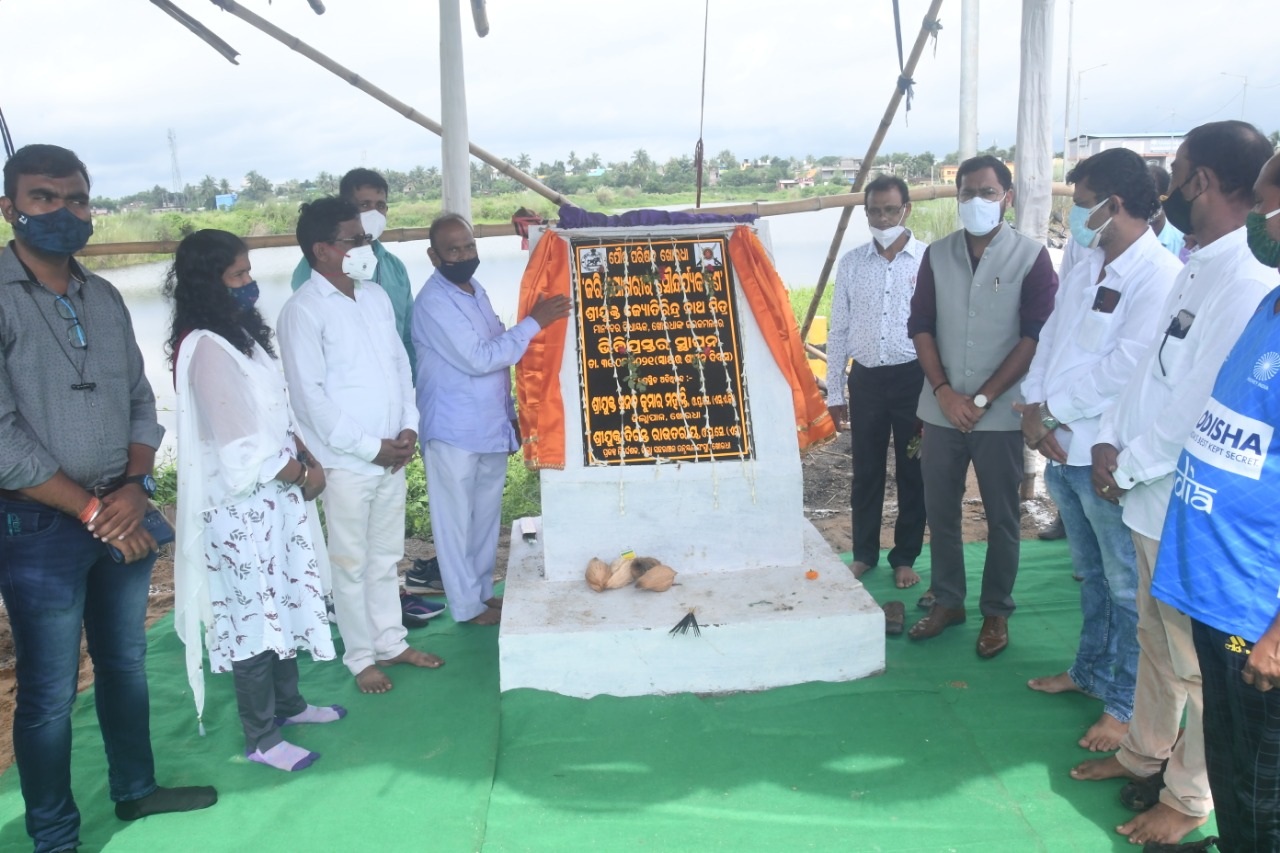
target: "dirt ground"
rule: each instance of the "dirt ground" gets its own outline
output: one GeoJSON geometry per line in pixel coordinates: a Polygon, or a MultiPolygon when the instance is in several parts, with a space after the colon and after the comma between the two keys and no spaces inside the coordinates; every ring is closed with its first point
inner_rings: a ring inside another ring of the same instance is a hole
{"type": "MultiPolygon", "coordinates": [[[[842,435],[837,441],[812,451],[804,459],[804,512],[836,552],[851,551],[852,538],[849,493],[852,476],[852,463],[847,435],[842,435]]],[[[12,763],[12,726],[16,688],[13,644],[7,615],[0,606],[0,773],[12,763]]],[[[167,548],[154,568],[148,617],[148,627],[169,612],[173,603],[173,564],[167,548]]],[[[966,542],[984,540],[986,535],[985,516],[972,474],[964,501],[963,535],[966,542]]],[[[1022,538],[1031,538],[1053,519],[1054,509],[1046,497],[1039,495],[1023,502],[1022,538]]],[[[881,533],[882,545],[887,549],[893,545],[892,528],[896,513],[896,488],[890,471],[887,484],[885,502],[885,521],[881,533]]],[[[406,559],[402,564],[402,570],[408,567],[410,559],[434,555],[434,547],[424,540],[410,539],[406,541],[406,559]]],[[[506,566],[509,531],[504,528],[499,545],[496,578],[502,580],[506,566]]],[[[82,690],[92,684],[92,665],[82,648],[79,685],[82,690]]]]}

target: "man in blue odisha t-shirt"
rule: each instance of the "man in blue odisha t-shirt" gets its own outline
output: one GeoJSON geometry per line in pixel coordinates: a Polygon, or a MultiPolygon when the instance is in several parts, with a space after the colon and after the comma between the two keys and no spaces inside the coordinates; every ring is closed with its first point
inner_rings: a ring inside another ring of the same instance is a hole
{"type": "MultiPolygon", "coordinates": [[[[1221,369],[1212,394],[1179,459],[1152,589],[1153,596],[1190,615],[1203,682],[1206,761],[1223,851],[1280,851],[1280,689],[1280,636],[1280,429],[1280,288],[1276,288],[1262,301],[1221,369]]],[[[1247,220],[1249,248],[1262,264],[1280,266],[1280,160],[1279,154],[1266,164],[1254,188],[1255,205],[1247,220]]]]}

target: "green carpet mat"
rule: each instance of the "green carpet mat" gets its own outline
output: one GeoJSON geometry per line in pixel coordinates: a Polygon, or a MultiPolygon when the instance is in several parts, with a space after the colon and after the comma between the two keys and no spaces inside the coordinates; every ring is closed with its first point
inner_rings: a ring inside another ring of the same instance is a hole
{"type": "MultiPolygon", "coordinates": [[[[386,696],[361,696],[341,664],[303,664],[302,688],[309,701],[346,704],[352,714],[339,723],[297,730],[296,741],[324,755],[314,767],[295,775],[279,773],[244,760],[230,676],[209,677],[205,739],[197,735],[178,642],[167,619],[152,630],[149,664],[153,738],[161,784],[215,784],[220,804],[203,812],[121,823],[112,814],[91,694],[80,697],[75,713],[74,792],[83,814],[82,851],[378,851],[391,849],[499,853],[522,851],[934,851],[1133,850],[1113,829],[1130,816],[1116,800],[1120,782],[1076,783],[1066,772],[1089,754],[1074,743],[1100,712],[1099,702],[1077,694],[1046,696],[1027,689],[1026,679],[1063,671],[1072,660],[1079,627],[1078,593],[1064,543],[1024,542],[1009,650],[987,662],[973,652],[980,621],[972,600],[969,622],[925,643],[888,637],[886,673],[851,683],[802,685],[752,694],[576,699],[530,690],[497,694],[497,632],[438,619],[409,639],[449,661],[441,671],[392,669],[396,689],[386,696]]],[[[28,850],[15,769],[0,777],[0,850],[28,850]]],[[[898,592],[884,565],[863,578],[876,600],[905,600],[908,626],[920,615],[914,604],[924,586],[898,592]]],[[[975,590],[985,549],[980,542],[965,549],[975,590]]]]}

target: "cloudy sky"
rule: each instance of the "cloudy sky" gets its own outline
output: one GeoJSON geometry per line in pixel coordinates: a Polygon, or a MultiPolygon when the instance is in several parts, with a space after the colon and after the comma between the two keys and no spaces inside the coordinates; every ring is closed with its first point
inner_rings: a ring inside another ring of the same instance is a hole
{"type": "MultiPolygon", "coordinates": [[[[16,144],[52,141],[75,149],[90,167],[95,192],[115,197],[171,181],[168,129],[176,132],[181,176],[192,184],[207,174],[237,182],[252,169],[276,181],[362,165],[402,169],[439,164],[439,139],[206,0],[176,1],[242,53],[234,67],[146,0],[0,0],[5,66],[0,82],[0,105],[16,144]]],[[[607,161],[625,159],[642,147],[657,161],[692,152],[698,134],[704,3],[691,0],[488,0],[491,33],[481,40],[470,25],[469,4],[462,0],[471,139],[503,157],[528,153],[535,163],[597,152],[607,161]]],[[[711,0],[704,140],[710,155],[727,148],[742,156],[862,155],[891,95],[897,71],[891,0],[711,0]]],[[[1238,0],[1216,7],[1198,0],[1075,0],[1074,67],[1084,73],[1080,125],[1085,133],[1181,131],[1208,120],[1245,117],[1267,132],[1280,128],[1280,46],[1274,0],[1238,0]]],[[[316,17],[305,0],[243,0],[244,5],[434,118],[439,118],[438,5],[430,0],[324,0],[329,12],[316,17]]],[[[920,62],[912,112],[896,121],[881,152],[931,150],[939,157],[957,148],[960,0],[942,4],[940,38],[920,62]]],[[[979,146],[1015,142],[1020,2],[985,0],[981,6],[979,146]]],[[[1054,98],[1055,150],[1061,147],[1069,0],[1055,0],[1054,98]]],[[[909,51],[928,1],[902,0],[905,49],[909,51]]]]}

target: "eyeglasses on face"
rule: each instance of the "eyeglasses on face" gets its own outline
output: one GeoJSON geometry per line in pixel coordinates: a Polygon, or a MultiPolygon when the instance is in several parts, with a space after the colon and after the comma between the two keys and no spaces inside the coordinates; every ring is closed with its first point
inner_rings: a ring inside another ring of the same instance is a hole
{"type": "Polygon", "coordinates": [[[971,200],[975,198],[981,198],[988,201],[999,200],[1006,192],[1003,188],[995,187],[983,187],[978,189],[970,188],[963,188],[958,191],[958,197],[962,202],[971,200]]]}
{"type": "Polygon", "coordinates": [[[880,219],[890,219],[897,220],[900,216],[904,208],[903,206],[887,206],[883,207],[867,207],[866,212],[867,218],[880,219]]]}
{"type": "Polygon", "coordinates": [[[449,260],[459,260],[472,257],[477,253],[477,244],[473,241],[460,246],[454,246],[440,249],[436,249],[438,255],[443,258],[449,260]]]}
{"type": "Polygon", "coordinates": [[[66,296],[58,295],[54,297],[59,316],[73,324],[68,329],[68,342],[74,349],[87,349],[87,339],[85,331],[71,302],[66,296]]]}
{"type": "Polygon", "coordinates": [[[350,244],[352,248],[358,247],[371,244],[374,239],[372,235],[366,233],[350,237],[342,237],[336,238],[330,242],[337,244],[350,244]]]}

